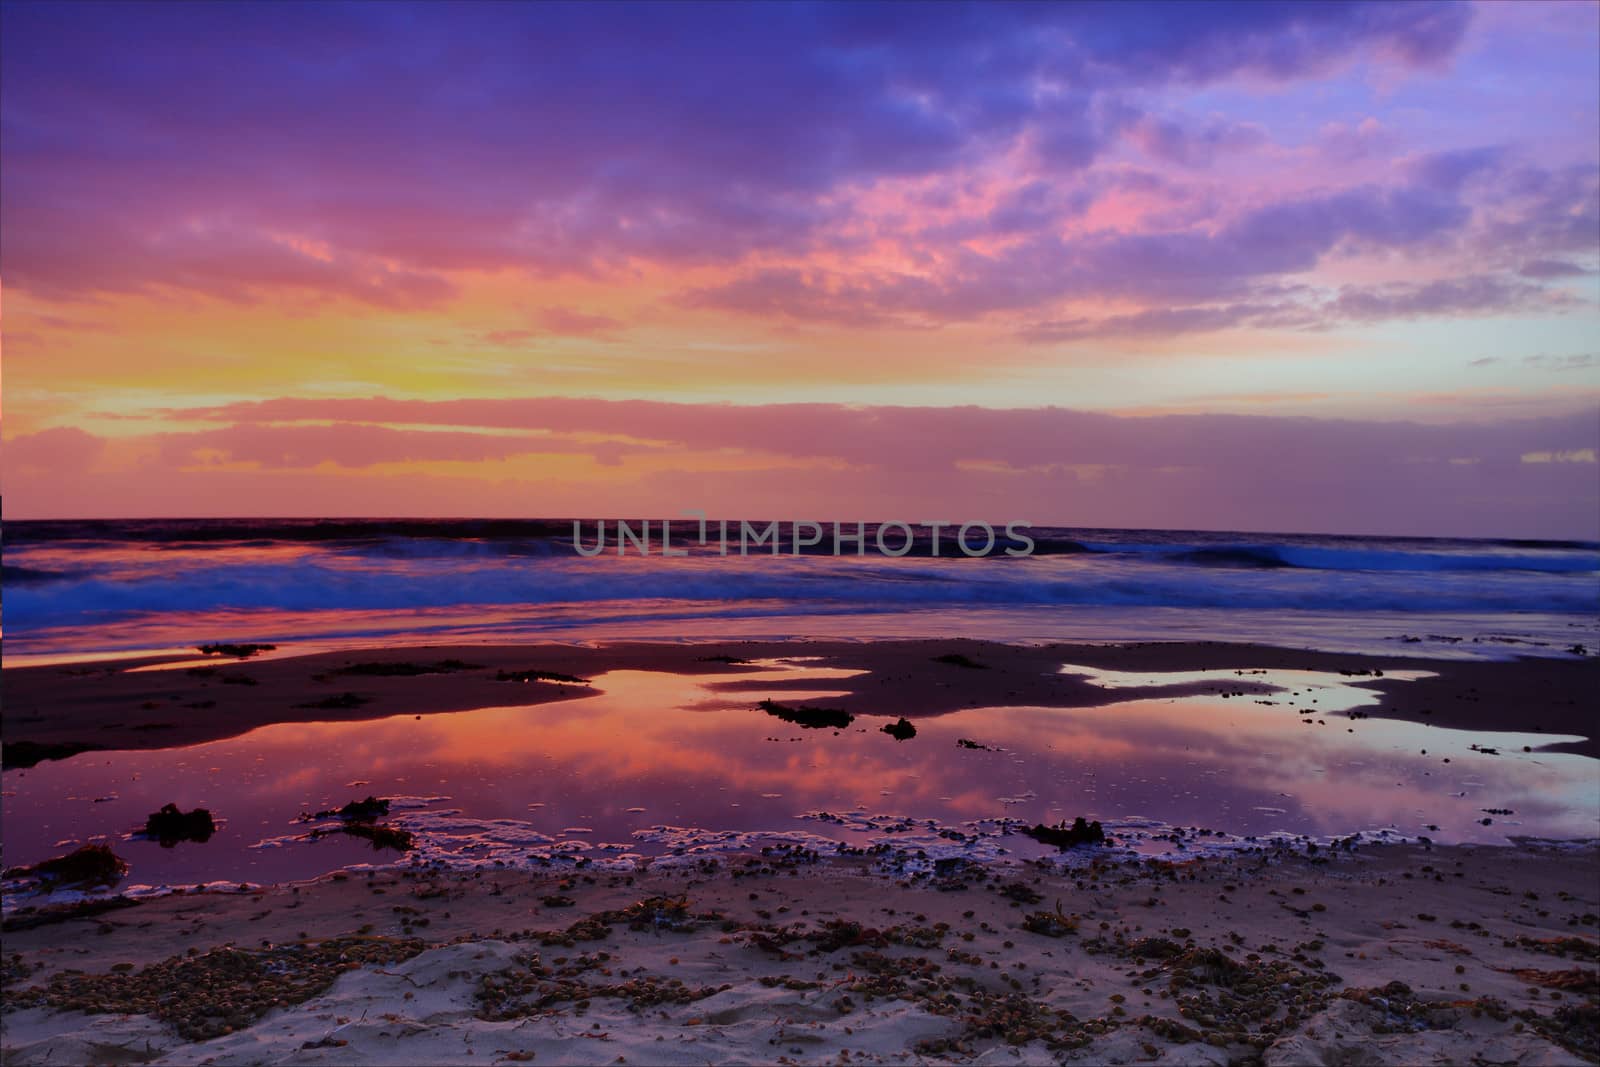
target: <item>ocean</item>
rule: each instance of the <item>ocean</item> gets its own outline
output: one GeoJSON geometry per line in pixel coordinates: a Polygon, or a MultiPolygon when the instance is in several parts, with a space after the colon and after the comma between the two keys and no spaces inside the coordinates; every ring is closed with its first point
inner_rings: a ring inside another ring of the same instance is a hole
{"type": "MultiPolygon", "coordinates": [[[[651,555],[617,554],[613,522],[603,554],[589,558],[574,550],[574,520],[282,520],[10,521],[3,530],[7,662],[186,648],[204,640],[295,643],[300,650],[384,643],[636,639],[969,637],[1013,642],[1184,639],[1255,641],[1338,650],[1460,656],[1563,654],[1577,644],[1594,649],[1600,629],[1600,543],[1439,539],[1031,527],[1032,555],[1007,556],[1003,522],[993,552],[974,559],[956,552],[948,529],[936,557],[928,529],[919,526],[905,556],[879,555],[874,524],[865,525],[866,555],[832,555],[831,537],[795,556],[793,525],[780,524],[777,556],[765,544],[739,556],[736,521],[729,556],[720,554],[715,522],[703,547],[694,520],[673,523],[673,557],[660,556],[658,523],[651,555]]],[[[580,545],[592,551],[598,523],[582,521],[580,545]]],[[[886,541],[897,551],[904,535],[891,530],[886,541]]]]}

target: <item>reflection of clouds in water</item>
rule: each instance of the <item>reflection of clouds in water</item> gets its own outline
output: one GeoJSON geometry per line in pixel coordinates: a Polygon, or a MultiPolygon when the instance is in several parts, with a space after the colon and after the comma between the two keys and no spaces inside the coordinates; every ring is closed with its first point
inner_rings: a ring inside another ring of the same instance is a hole
{"type": "MultiPolygon", "coordinates": [[[[471,851],[474,833],[499,840],[513,862],[518,847],[545,846],[565,828],[589,827],[596,849],[649,848],[635,833],[666,824],[734,834],[794,830],[796,817],[807,811],[864,809],[952,823],[999,817],[1052,822],[1081,815],[1113,821],[1133,816],[1247,834],[1287,831],[1333,836],[1386,825],[1447,840],[1502,841],[1508,832],[1550,836],[1594,836],[1600,804],[1595,761],[1577,755],[1520,752],[1560,738],[1448,730],[1388,719],[1350,719],[1337,710],[1371,702],[1374,692],[1337,675],[1273,672],[1284,693],[1223,699],[1218,695],[1153,698],[1080,709],[1023,707],[972,709],[920,719],[915,740],[898,745],[881,736],[877,717],[862,716],[846,731],[800,729],[754,709],[758,693],[739,698],[715,678],[620,670],[600,677],[600,694],[540,705],[346,723],[291,723],[188,749],[87,755],[6,775],[5,837],[11,858],[27,863],[57,850],[54,842],[128,830],[166,802],[212,807],[227,823],[211,844],[168,850],[128,843],[138,881],[271,880],[309,876],[345,863],[385,861],[358,842],[284,840],[299,812],[335,806],[359,795],[439,795],[429,810],[396,812],[397,820],[471,851]],[[1479,808],[1512,808],[1517,814],[1481,826],[1479,808]],[[960,749],[962,736],[1004,751],[960,749]],[[1500,748],[1499,757],[1471,751],[1473,743],[1500,748]],[[272,838],[282,848],[250,848],[272,838]]],[[[855,673],[768,661],[739,681],[782,683],[785,702],[828,702],[830,681],[855,673]]],[[[1135,676],[1141,683],[1260,680],[1227,671],[1135,676]]]]}
{"type": "MultiPolygon", "coordinates": [[[[1097,709],[1013,709],[991,717],[987,736],[1036,752],[1035,759],[1065,770],[1095,771],[1099,780],[1131,802],[1161,803],[1161,794],[1196,793],[1193,816],[1235,831],[1259,823],[1282,793],[1294,801],[1280,827],[1334,834],[1361,827],[1391,825],[1412,833],[1428,822],[1454,821],[1456,833],[1482,840],[1498,840],[1499,833],[1478,834],[1461,824],[1478,820],[1478,807],[1511,807],[1524,827],[1545,822],[1544,832],[1576,835],[1595,834],[1600,806],[1594,761],[1573,754],[1521,753],[1521,746],[1566,740],[1555,735],[1487,734],[1385,719],[1351,720],[1342,715],[1318,714],[1327,725],[1307,725],[1293,709],[1208,697],[1171,701],[1143,700],[1097,709]],[[1503,754],[1487,756],[1470,747],[1492,737],[1503,754]],[[1142,791],[1129,786],[1140,780],[1160,782],[1161,789],[1142,791]],[[1463,797],[1449,796],[1470,780],[1463,797]]],[[[1185,816],[1159,807],[1150,810],[1175,821],[1185,816]]],[[[1112,816],[1102,795],[1095,807],[1112,816]]]]}

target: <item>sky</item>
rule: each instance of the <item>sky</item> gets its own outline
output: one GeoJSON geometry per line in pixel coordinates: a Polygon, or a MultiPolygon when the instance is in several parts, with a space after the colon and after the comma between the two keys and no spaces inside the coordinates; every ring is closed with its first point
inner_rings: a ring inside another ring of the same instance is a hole
{"type": "Polygon", "coordinates": [[[5,385],[1,465],[7,517],[563,515],[671,518],[686,509],[760,518],[1012,520],[1066,525],[1600,539],[1600,5],[1593,3],[1260,3],[1237,4],[282,4],[0,3],[0,264],[5,385]]]}

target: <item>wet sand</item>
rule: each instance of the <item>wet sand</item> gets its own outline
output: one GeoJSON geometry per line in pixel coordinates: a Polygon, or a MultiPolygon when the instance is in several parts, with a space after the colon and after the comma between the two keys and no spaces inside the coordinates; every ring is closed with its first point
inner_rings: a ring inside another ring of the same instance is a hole
{"type": "MultiPolygon", "coordinates": [[[[817,656],[818,665],[863,671],[838,683],[847,694],[828,703],[852,713],[921,717],[981,706],[1096,707],[1128,699],[1235,691],[1267,693],[1244,677],[1224,685],[1215,681],[1110,690],[1058,671],[1065,664],[1133,672],[1280,669],[1359,672],[1350,681],[1384,693],[1368,714],[1455,728],[1577,735],[1586,739],[1549,748],[1600,757],[1591,695],[1600,690],[1600,656],[1529,657],[1498,661],[1382,657],[1207,642],[1021,646],[955,639],[930,641],[661,644],[465,646],[380,648],[261,659],[170,657],[4,669],[6,766],[24,766],[46,752],[28,746],[69,746],[57,750],[166,748],[235,736],[269,723],[356,720],[542,703],[585,695],[592,689],[563,681],[498,682],[500,672],[543,671],[585,678],[611,670],[630,669],[736,677],[751,668],[724,659],[817,656]],[[451,661],[461,664],[426,673],[387,676],[371,673],[373,663],[431,669],[451,661]],[[1370,671],[1430,671],[1437,676],[1404,682],[1370,675],[1370,671]],[[982,668],[935,661],[946,655],[962,656],[982,668]],[[170,663],[193,664],[158,670],[136,669],[170,663]]],[[[751,703],[775,689],[762,681],[751,703]]]]}
{"type": "MultiPolygon", "coordinates": [[[[659,857],[630,872],[565,865],[549,871],[392,866],[344,871],[302,884],[211,889],[84,906],[22,902],[4,920],[4,1063],[445,1063],[1002,1062],[1351,1064],[1600,1062],[1600,845],[1513,840],[1508,846],[1277,843],[1187,860],[1101,860],[1073,852],[1074,864],[951,860],[922,875],[777,846],[764,854],[659,857]]],[[[543,671],[582,679],[629,668],[714,676],[736,687],[750,660],[798,656],[863,673],[827,683],[847,694],[826,702],[854,713],[922,718],[998,705],[1092,709],[1144,696],[1268,692],[1247,670],[1336,671],[1384,696],[1368,713],[1449,727],[1581,735],[1567,750],[1597,754],[1588,697],[1599,679],[1594,658],[1443,661],[1199,643],[1022,647],[967,641],[433,647],[347,651],[186,665],[188,657],[6,669],[4,733],[9,763],[18,743],[154,749],[234,736],[268,723],[368,719],[569,700],[595,691],[578,680],[497,680],[500,673],[543,671]],[[1225,677],[1108,687],[1061,671],[1062,664],[1137,675],[1220,669],[1225,677]],[[1426,670],[1436,676],[1401,682],[1388,673],[1426,670]]],[[[750,684],[750,701],[783,693],[770,676],[750,684]]]]}
{"type": "Polygon", "coordinates": [[[454,1063],[997,1062],[1355,1064],[1595,1062],[1600,1003],[1596,848],[1385,846],[1082,868],[1070,874],[1037,866],[953,867],[940,876],[897,880],[853,863],[786,856],[740,858],[635,874],[361,871],[249,893],[182,893],[67,922],[16,929],[38,915],[14,915],[5,939],[5,1063],[454,1063]]]}

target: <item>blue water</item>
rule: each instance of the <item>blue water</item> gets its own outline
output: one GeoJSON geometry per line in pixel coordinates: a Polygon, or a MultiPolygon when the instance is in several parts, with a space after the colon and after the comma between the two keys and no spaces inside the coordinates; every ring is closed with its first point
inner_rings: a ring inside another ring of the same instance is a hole
{"type": "MultiPolygon", "coordinates": [[[[703,547],[694,522],[674,523],[673,548],[689,555],[662,559],[656,523],[651,556],[617,555],[611,522],[604,554],[588,559],[574,551],[571,520],[198,520],[6,523],[4,561],[6,658],[177,647],[205,640],[338,643],[517,639],[966,636],[1005,640],[1227,639],[1322,647],[1462,655],[1563,654],[1579,643],[1594,651],[1600,624],[1600,544],[1031,527],[1034,555],[1010,558],[1003,526],[991,555],[968,559],[945,532],[937,557],[924,528],[903,558],[878,555],[869,523],[866,555],[831,556],[831,530],[821,545],[794,556],[792,527],[781,526],[779,556],[765,544],[740,557],[736,521],[729,556],[720,555],[715,522],[703,547]]],[[[580,543],[593,547],[598,525],[587,520],[580,543]]],[[[886,543],[898,550],[903,536],[891,531],[886,543]]]]}

